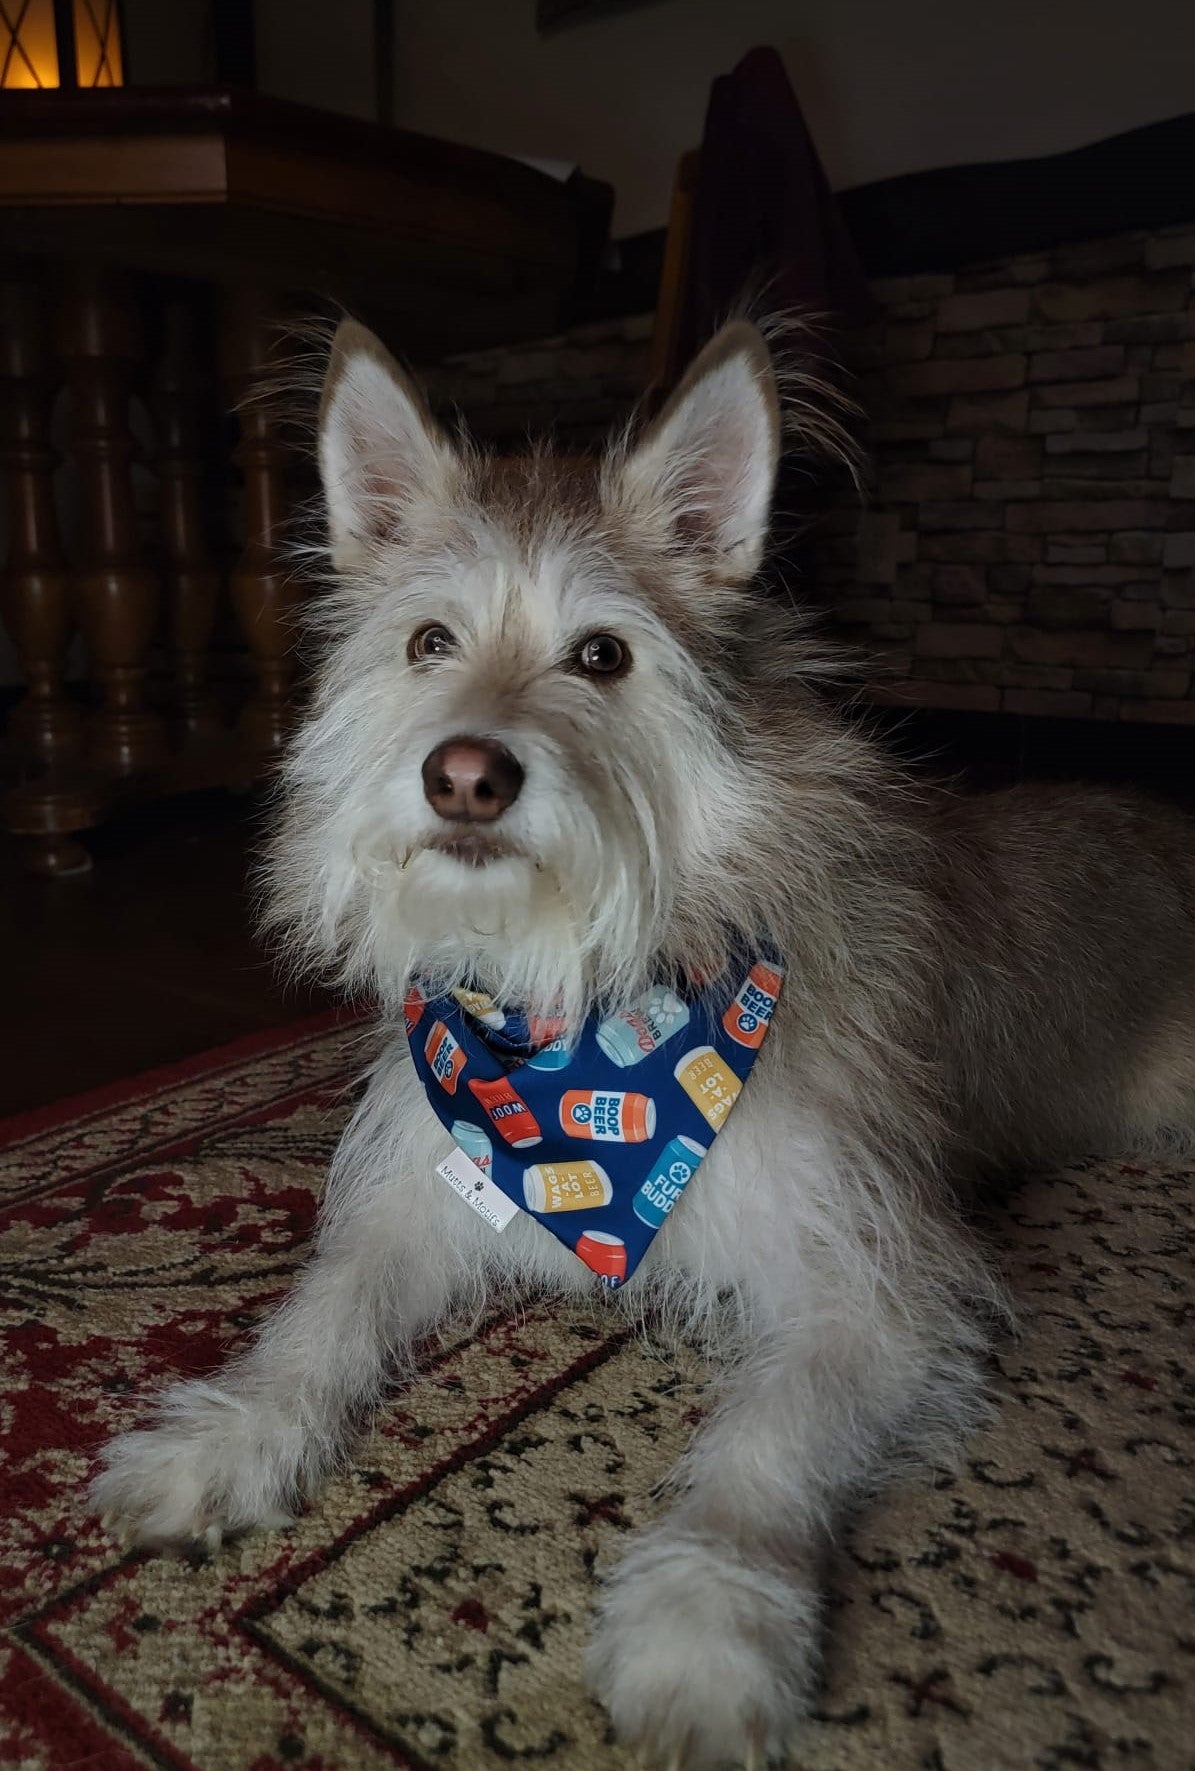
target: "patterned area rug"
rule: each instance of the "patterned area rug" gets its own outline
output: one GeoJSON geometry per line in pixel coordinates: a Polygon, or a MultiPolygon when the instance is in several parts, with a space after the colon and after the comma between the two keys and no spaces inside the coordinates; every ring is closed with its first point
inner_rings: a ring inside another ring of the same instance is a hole
{"type": "MultiPolygon", "coordinates": [[[[702,1369],[695,1355],[649,1351],[605,1313],[501,1315],[429,1352],[426,1371],[294,1532],[247,1539],[207,1563],[121,1554],[81,1506],[90,1460],[104,1437],[133,1419],[138,1395],[164,1376],[210,1370],[284,1286],[302,1253],[327,1156],[348,1109],[356,1036],[326,1024],[228,1050],[15,1126],[0,1157],[5,1385],[2,1420],[0,1763],[26,1771],[157,1766],[189,1771],[372,1771],[392,1766],[487,1771],[523,1762],[568,1771],[629,1767],[581,1682],[582,1643],[593,1593],[700,1414],[702,1369]]],[[[842,1548],[835,1571],[833,1647],[821,1712],[793,1765],[803,1771],[1185,1770],[1195,1764],[1195,1204],[1187,1169],[1102,1161],[1024,1184],[999,1224],[1011,1280],[1027,1311],[1024,1337],[999,1357],[1000,1421],[970,1445],[960,1474],[894,1497],[866,1516],[842,1548]]]]}

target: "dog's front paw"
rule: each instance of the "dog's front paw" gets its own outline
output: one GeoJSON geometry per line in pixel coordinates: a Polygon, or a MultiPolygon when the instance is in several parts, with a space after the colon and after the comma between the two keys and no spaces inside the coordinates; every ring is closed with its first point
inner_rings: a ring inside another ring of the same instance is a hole
{"type": "Polygon", "coordinates": [[[103,1468],[91,1484],[91,1503],[108,1529],[125,1542],[156,1547],[199,1544],[214,1549],[225,1533],[291,1524],[300,1448],[296,1430],[273,1411],[207,1384],[193,1383],[175,1386],[158,1401],[156,1424],[118,1437],[102,1453],[103,1468]]]}
{"type": "Polygon", "coordinates": [[[671,1771],[741,1764],[761,1770],[769,1756],[783,1751],[793,1730],[807,1712],[816,1681],[820,1609],[814,1588],[774,1566],[747,1562],[730,1547],[665,1527],[640,1538],[612,1577],[601,1602],[589,1663],[592,1684],[609,1711],[619,1739],[671,1771]]]}

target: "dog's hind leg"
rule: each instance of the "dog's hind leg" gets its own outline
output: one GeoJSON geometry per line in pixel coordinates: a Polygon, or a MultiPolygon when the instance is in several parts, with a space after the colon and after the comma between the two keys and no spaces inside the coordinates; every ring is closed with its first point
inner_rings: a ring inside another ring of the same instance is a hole
{"type": "Polygon", "coordinates": [[[1195,1150],[1195,999],[1189,1016],[1185,1021],[1171,1020],[1158,1029],[1141,1058],[1135,1063],[1126,1090],[1127,1145],[1135,1150],[1195,1150]]]}

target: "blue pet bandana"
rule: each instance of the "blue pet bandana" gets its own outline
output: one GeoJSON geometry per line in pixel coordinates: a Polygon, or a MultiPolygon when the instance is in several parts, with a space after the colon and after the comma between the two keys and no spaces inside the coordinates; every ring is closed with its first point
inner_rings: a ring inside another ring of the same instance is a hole
{"type": "Polygon", "coordinates": [[[528,1212],[569,1247],[611,1289],[632,1275],[739,1098],[769,1028],[784,972],[771,954],[755,957],[731,1001],[724,986],[690,994],[657,983],[630,1009],[599,1022],[591,1016],[571,1050],[559,1036],[559,1024],[531,1021],[468,989],[430,1000],[414,985],[406,998],[406,1024],[411,1053],[431,1105],[464,1154],[514,1205],[528,1212]]]}

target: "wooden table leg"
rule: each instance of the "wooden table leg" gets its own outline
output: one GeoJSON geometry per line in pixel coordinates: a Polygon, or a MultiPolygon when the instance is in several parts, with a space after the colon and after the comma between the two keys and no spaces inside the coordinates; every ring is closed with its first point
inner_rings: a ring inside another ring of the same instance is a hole
{"type": "Polygon", "coordinates": [[[80,711],[63,689],[64,662],[74,622],[68,577],[60,543],[54,497],[50,420],[55,390],[44,327],[45,291],[33,273],[0,287],[0,460],[5,468],[9,492],[9,538],[7,562],[0,583],[5,620],[19,658],[27,690],[12,712],[9,733],[14,749],[50,768],[77,747],[81,728],[80,711]]]}
{"type": "Polygon", "coordinates": [[[303,586],[295,566],[283,556],[284,531],[287,514],[286,457],[275,412],[262,396],[262,380],[277,373],[280,358],[278,308],[263,291],[242,289],[227,297],[222,326],[223,372],[230,400],[239,415],[240,439],[235,454],[244,482],[244,546],[230,577],[230,596],[256,668],[257,685],[241,716],[240,727],[246,746],[260,763],[278,755],[292,720],[291,693],[298,631],[295,618],[303,599],[303,586]]]}
{"type": "Polygon", "coordinates": [[[140,351],[139,327],[131,289],[125,279],[82,270],[71,277],[60,317],[59,350],[66,364],[74,406],[74,447],[78,465],[82,524],[79,563],[74,579],[80,614],[102,700],[90,735],[89,760],[101,769],[127,776],[152,766],[162,753],[164,736],[161,721],[144,703],[144,687],[148,652],[155,635],[158,599],[156,575],[139,561],[131,469],[134,445],[129,422],[129,402],[140,351]]]}
{"type": "Polygon", "coordinates": [[[220,579],[208,551],[202,505],[202,480],[199,435],[200,384],[195,354],[195,318],[192,304],[179,300],[168,302],[164,310],[162,351],[156,368],[153,405],[157,426],[165,604],[165,633],[174,673],[174,716],[184,745],[210,738],[219,728],[218,710],[207,686],[207,661],[215,623],[220,579]]]}

